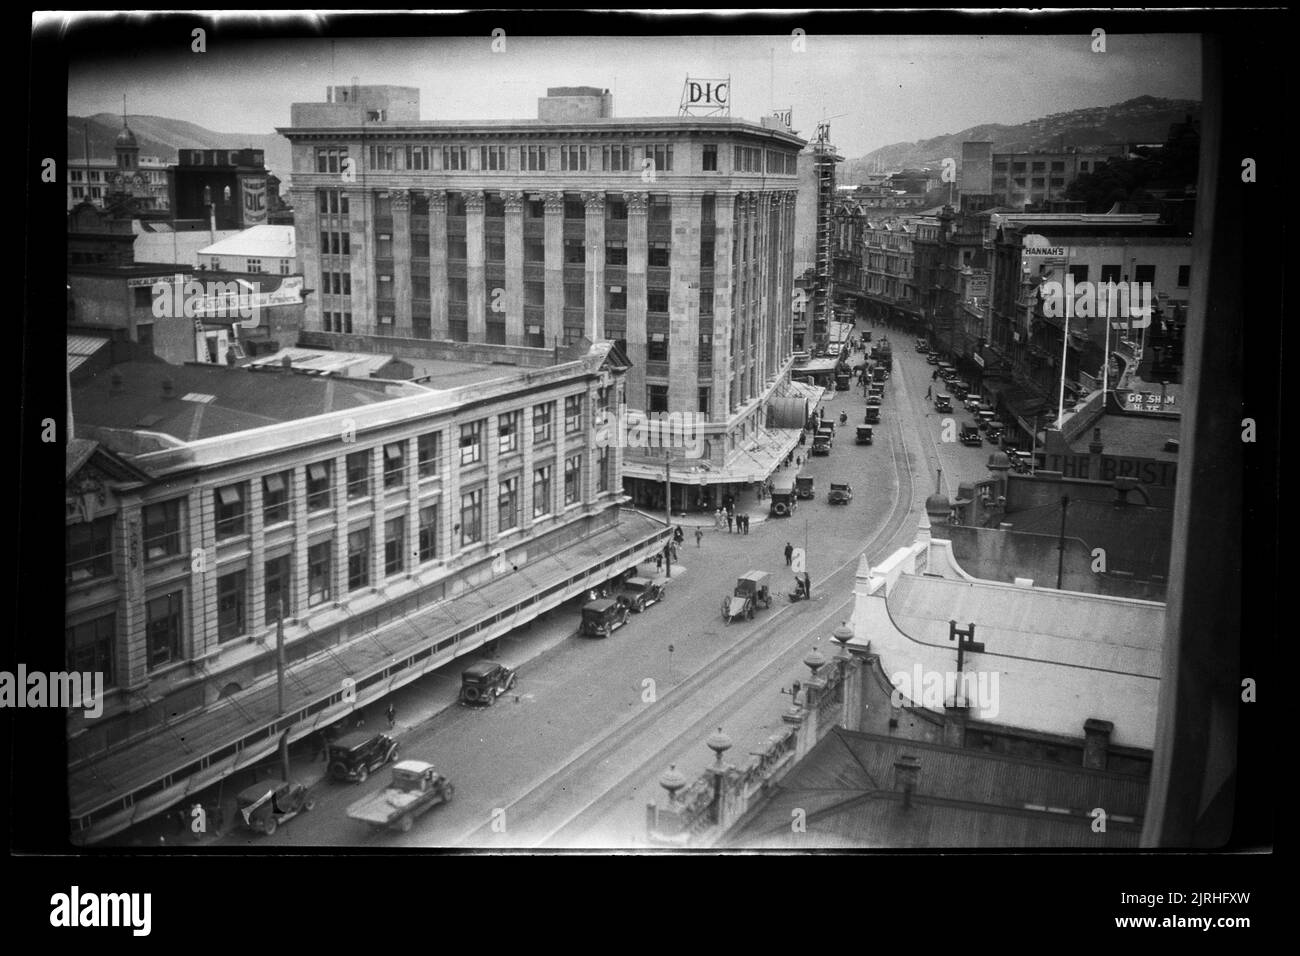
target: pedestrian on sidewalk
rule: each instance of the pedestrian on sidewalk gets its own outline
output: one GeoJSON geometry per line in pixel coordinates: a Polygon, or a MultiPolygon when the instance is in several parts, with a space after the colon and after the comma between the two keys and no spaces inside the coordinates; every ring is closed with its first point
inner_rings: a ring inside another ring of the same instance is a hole
{"type": "Polygon", "coordinates": [[[662,571],[664,557],[662,552],[658,552],[655,557],[656,569],[657,573],[662,571]]]}
{"type": "Polygon", "coordinates": [[[793,545],[788,541],[784,549],[785,562],[787,566],[792,566],[793,545]]]}
{"type": "Polygon", "coordinates": [[[386,716],[389,729],[392,730],[395,726],[395,719],[396,713],[394,704],[390,702],[386,711],[386,716]]]}
{"type": "Polygon", "coordinates": [[[747,514],[743,516],[744,520],[744,534],[748,536],[750,525],[750,515],[747,514]]]}
{"type": "Polygon", "coordinates": [[[721,530],[723,523],[723,510],[719,507],[716,511],[714,517],[715,525],[715,529],[721,530]]]}
{"type": "Polygon", "coordinates": [[[933,386],[931,385],[927,387],[927,399],[932,399],[932,390],[933,386]]]}
{"type": "Polygon", "coordinates": [[[728,532],[732,534],[733,526],[733,514],[729,509],[726,514],[726,520],[728,532]]]}
{"type": "Polygon", "coordinates": [[[932,382],[936,380],[938,376],[938,372],[937,367],[932,373],[932,382]]]}
{"type": "Polygon", "coordinates": [[[701,528],[697,527],[695,530],[695,538],[697,542],[697,548],[700,548],[703,535],[703,532],[701,528]]]}

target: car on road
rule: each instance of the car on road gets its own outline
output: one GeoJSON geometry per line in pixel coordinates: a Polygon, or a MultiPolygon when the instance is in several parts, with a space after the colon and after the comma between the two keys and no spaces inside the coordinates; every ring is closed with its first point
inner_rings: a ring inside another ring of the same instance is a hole
{"type": "Polygon", "coordinates": [[[329,772],[332,779],[339,781],[365,782],[371,772],[388,763],[396,760],[398,753],[398,743],[389,734],[360,731],[348,734],[331,743],[328,748],[329,772]]]}
{"type": "Polygon", "coordinates": [[[517,672],[498,662],[488,660],[475,662],[462,672],[462,682],[459,700],[462,704],[473,705],[491,705],[496,699],[514,686],[517,679],[517,672]]]}
{"type": "Polygon", "coordinates": [[[794,492],[796,497],[800,499],[813,499],[815,496],[814,488],[815,482],[813,476],[799,475],[795,477],[794,488],[794,492]]]}
{"type": "Polygon", "coordinates": [[[952,412],[951,396],[941,393],[935,395],[933,401],[935,410],[939,412],[952,412]]]}
{"type": "Polygon", "coordinates": [[[789,517],[797,507],[797,493],[793,484],[784,483],[774,485],[770,498],[769,514],[776,517],[789,517]]]}
{"type": "Polygon", "coordinates": [[[769,584],[769,575],[765,572],[751,570],[739,578],[731,596],[725,597],[722,603],[722,615],[725,623],[730,623],[738,617],[752,619],[758,605],[770,609],[772,601],[769,584]]]}
{"type": "Polygon", "coordinates": [[[627,580],[617,595],[617,599],[634,613],[641,613],[649,606],[662,600],[665,587],[663,583],[650,578],[635,576],[627,580]]]}
{"type": "Polygon", "coordinates": [[[828,504],[848,504],[852,499],[853,493],[850,485],[842,483],[831,483],[827,498],[828,504]]]}
{"type": "Polygon", "coordinates": [[[864,424],[871,425],[879,423],[880,419],[880,404],[868,404],[865,409],[864,424]]]}
{"type": "Polygon", "coordinates": [[[970,391],[969,385],[963,380],[959,379],[955,379],[949,382],[949,386],[952,393],[960,402],[966,398],[970,391]]]}
{"type": "Polygon", "coordinates": [[[587,603],[582,609],[582,616],[580,626],[580,634],[584,636],[604,638],[609,636],[620,627],[627,623],[629,614],[628,608],[616,599],[602,599],[587,603]]]}
{"type": "Polygon", "coordinates": [[[856,426],[856,432],[855,443],[869,445],[873,443],[873,431],[872,426],[864,424],[856,426]]]}
{"type": "Polygon", "coordinates": [[[246,829],[272,836],[280,824],[287,822],[300,813],[312,811],[315,802],[308,798],[307,787],[300,783],[292,783],[279,779],[269,779],[251,785],[237,795],[236,804],[246,829]]]}
{"type": "Polygon", "coordinates": [[[929,352],[929,347],[927,342],[923,339],[917,339],[915,346],[916,351],[923,354],[929,352]]]}
{"type": "Polygon", "coordinates": [[[937,354],[933,352],[927,353],[927,364],[934,365],[938,365],[940,360],[937,354]]]}
{"type": "Polygon", "coordinates": [[[985,434],[985,438],[990,444],[997,445],[1001,442],[1006,427],[1002,422],[994,420],[989,422],[985,434]]]}
{"type": "Polygon", "coordinates": [[[972,413],[977,413],[983,405],[982,397],[976,394],[972,393],[967,395],[963,401],[963,405],[966,410],[972,413]]]}
{"type": "Polygon", "coordinates": [[[831,440],[823,435],[817,435],[814,439],[810,454],[822,456],[829,455],[833,444],[831,440]]]}
{"type": "Polygon", "coordinates": [[[978,426],[972,423],[968,423],[961,426],[959,437],[960,444],[977,447],[981,446],[983,442],[978,426]]]}
{"type": "Polygon", "coordinates": [[[848,391],[851,386],[851,373],[847,371],[842,371],[835,374],[835,387],[836,391],[848,391]]]}
{"type": "Polygon", "coordinates": [[[450,801],[454,793],[454,787],[446,777],[436,771],[433,765],[418,760],[406,760],[394,766],[389,786],[380,792],[362,798],[348,807],[346,813],[349,818],[366,822],[374,830],[388,828],[407,833],[412,829],[415,819],[434,806],[450,801]]]}

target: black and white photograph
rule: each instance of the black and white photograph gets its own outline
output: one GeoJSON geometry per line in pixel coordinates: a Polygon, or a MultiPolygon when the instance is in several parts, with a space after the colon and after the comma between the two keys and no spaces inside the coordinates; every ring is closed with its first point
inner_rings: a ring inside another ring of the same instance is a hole
{"type": "MultiPolygon", "coordinates": [[[[63,603],[62,649],[42,610],[21,611],[0,695],[17,738],[43,734],[59,809],[45,843],[77,857],[266,860],[299,855],[757,856],[1014,851],[1028,876],[1039,853],[1113,860],[1089,917],[1099,926],[1250,927],[1247,883],[1128,879],[1124,863],[1154,852],[1271,855],[1271,770],[1246,756],[1271,750],[1258,698],[1274,630],[1282,347],[1282,92],[1279,14],[1109,11],[810,14],[750,10],[731,13],[34,13],[32,42],[62,57],[30,108],[57,139],[29,145],[44,240],[27,239],[46,290],[22,331],[24,406],[19,588],[63,603]],[[64,455],[63,585],[50,522],[58,447],[64,455]],[[66,242],[66,334],[58,337],[49,304],[66,242]]],[[[50,925],[108,925],[74,886],[50,925]]]]}

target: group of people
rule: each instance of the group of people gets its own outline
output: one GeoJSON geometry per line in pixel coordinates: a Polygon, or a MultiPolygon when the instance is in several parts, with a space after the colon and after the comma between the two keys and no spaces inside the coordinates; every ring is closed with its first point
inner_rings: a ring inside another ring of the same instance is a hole
{"type": "Polygon", "coordinates": [[[715,528],[721,530],[724,525],[730,534],[734,530],[738,533],[748,534],[749,528],[749,516],[745,514],[736,514],[733,506],[725,509],[719,508],[715,513],[715,528]]]}

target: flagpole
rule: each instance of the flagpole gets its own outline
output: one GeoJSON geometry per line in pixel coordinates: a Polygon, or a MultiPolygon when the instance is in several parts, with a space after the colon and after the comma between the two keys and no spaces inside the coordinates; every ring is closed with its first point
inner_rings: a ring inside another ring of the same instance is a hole
{"type": "Polygon", "coordinates": [[[1072,274],[1067,272],[1063,337],[1062,362],[1058,404],[1057,428],[1061,429],[1064,412],[1064,393],[1068,345],[1069,323],[1073,290],[1072,274]]]}

